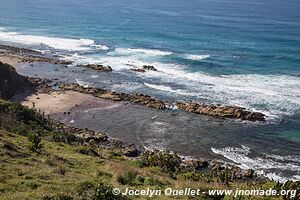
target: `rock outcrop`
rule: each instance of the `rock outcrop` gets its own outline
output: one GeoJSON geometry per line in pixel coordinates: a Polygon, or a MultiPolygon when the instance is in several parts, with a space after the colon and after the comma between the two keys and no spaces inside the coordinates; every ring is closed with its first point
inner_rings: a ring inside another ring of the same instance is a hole
{"type": "Polygon", "coordinates": [[[79,92],[93,95],[93,96],[114,101],[127,101],[136,104],[142,105],[153,108],[160,109],[165,109],[166,107],[165,103],[150,96],[141,94],[131,94],[119,93],[112,91],[101,89],[89,87],[84,87],[74,83],[72,84],[60,84],[60,86],[59,86],[61,90],[71,90],[79,92]]]}
{"type": "Polygon", "coordinates": [[[136,68],[131,68],[130,70],[138,72],[154,71],[158,71],[157,70],[154,66],[149,65],[145,65],[141,68],[138,68],[134,67],[136,68]]]}
{"type": "Polygon", "coordinates": [[[245,108],[238,107],[232,106],[223,106],[209,105],[201,103],[187,102],[176,102],[176,106],[180,109],[185,111],[194,113],[199,114],[214,116],[214,117],[227,118],[238,119],[252,121],[264,121],[265,119],[265,115],[261,113],[257,112],[253,112],[245,110],[245,108]]]}
{"type": "Polygon", "coordinates": [[[17,91],[28,86],[31,86],[31,83],[27,78],[20,75],[16,72],[15,68],[7,64],[2,64],[4,63],[0,62],[0,98],[8,99],[12,97],[17,91]]]}
{"type": "Polygon", "coordinates": [[[0,45],[0,49],[3,50],[4,50],[4,54],[9,56],[12,57],[17,58],[23,62],[31,63],[34,62],[42,62],[55,64],[68,65],[72,63],[71,61],[62,60],[54,57],[50,57],[44,56],[41,52],[25,48],[22,48],[4,45],[0,45]]]}
{"type": "MultiPolygon", "coordinates": [[[[261,113],[248,111],[243,108],[239,107],[229,106],[220,106],[203,104],[199,103],[187,102],[176,102],[176,106],[180,109],[185,111],[194,113],[199,114],[208,115],[221,118],[228,118],[245,120],[252,121],[265,121],[265,115],[261,113]]],[[[139,94],[131,94],[119,93],[107,90],[89,87],[84,87],[74,83],[72,84],[62,84],[59,86],[61,90],[71,90],[93,95],[93,96],[105,99],[116,101],[127,101],[136,104],[142,105],[153,108],[160,109],[165,109],[167,104],[163,101],[159,100],[147,95],[139,94]]]]}
{"type": "Polygon", "coordinates": [[[85,65],[78,65],[85,68],[91,69],[102,72],[112,72],[112,68],[110,66],[106,66],[99,64],[89,64],[85,65]]]}
{"type": "Polygon", "coordinates": [[[82,129],[69,126],[59,122],[54,122],[54,129],[58,131],[59,132],[68,133],[65,135],[54,135],[53,137],[54,141],[59,142],[63,142],[68,144],[72,144],[74,143],[76,144],[97,146],[106,149],[117,151],[128,157],[136,157],[140,155],[140,152],[134,144],[129,144],[122,141],[110,138],[106,135],[106,134],[86,129],[82,129]]]}

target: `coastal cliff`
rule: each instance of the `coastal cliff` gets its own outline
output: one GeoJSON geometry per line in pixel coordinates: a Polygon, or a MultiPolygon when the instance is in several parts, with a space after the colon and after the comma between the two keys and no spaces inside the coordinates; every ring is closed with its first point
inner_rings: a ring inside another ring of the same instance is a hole
{"type": "Polygon", "coordinates": [[[31,85],[31,82],[27,80],[28,79],[18,74],[17,73],[14,67],[11,66],[7,64],[0,62],[0,98],[8,99],[12,97],[17,91],[23,88],[31,85]]]}

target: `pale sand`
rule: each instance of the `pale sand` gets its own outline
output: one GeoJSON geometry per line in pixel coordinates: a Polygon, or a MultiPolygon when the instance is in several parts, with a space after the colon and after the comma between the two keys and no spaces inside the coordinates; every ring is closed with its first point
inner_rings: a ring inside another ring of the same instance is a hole
{"type": "MultiPolygon", "coordinates": [[[[97,98],[91,95],[77,92],[73,91],[69,91],[63,92],[57,91],[50,94],[32,94],[21,101],[22,104],[31,108],[32,108],[34,103],[36,109],[40,110],[47,115],[60,114],[65,112],[69,112],[71,109],[75,108],[83,110],[98,109],[107,109],[119,106],[124,103],[118,103],[107,100],[97,98]]],[[[15,67],[17,64],[22,62],[22,59],[20,57],[12,55],[2,54],[0,52],[0,61],[11,65],[15,67]]]]}
{"type": "Polygon", "coordinates": [[[67,112],[74,108],[77,108],[82,110],[99,109],[108,109],[124,104],[119,102],[118,103],[93,97],[92,95],[71,91],[64,92],[53,92],[50,94],[34,94],[28,97],[20,103],[31,108],[32,108],[34,103],[36,109],[43,111],[47,115],[57,114],[67,112]]]}
{"type": "Polygon", "coordinates": [[[5,63],[6,63],[15,67],[18,63],[22,62],[21,58],[18,58],[20,57],[4,54],[0,54],[0,62],[5,63]]]}

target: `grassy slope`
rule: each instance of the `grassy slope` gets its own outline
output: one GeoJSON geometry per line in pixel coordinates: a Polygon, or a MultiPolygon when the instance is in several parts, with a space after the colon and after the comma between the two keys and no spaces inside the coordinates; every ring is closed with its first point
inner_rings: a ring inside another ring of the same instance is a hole
{"type": "MultiPolygon", "coordinates": [[[[12,129],[22,123],[14,115],[10,114],[10,110],[0,113],[0,159],[0,199],[40,199],[47,195],[54,195],[65,194],[76,199],[82,199],[78,192],[80,187],[86,182],[101,182],[107,185],[123,189],[129,186],[132,188],[165,188],[169,187],[181,189],[187,187],[199,189],[218,188],[248,188],[253,187],[252,183],[240,182],[231,182],[226,186],[220,182],[214,181],[209,183],[201,181],[191,181],[178,175],[176,180],[156,167],[140,167],[138,160],[125,158],[117,153],[96,147],[76,146],[72,146],[67,144],[54,142],[47,134],[42,135],[41,149],[36,152],[29,151],[29,143],[26,137],[12,129]],[[92,148],[98,155],[88,155],[80,153],[80,150],[87,150],[92,148]]],[[[268,189],[276,183],[268,182],[256,187],[262,187],[268,189]]],[[[172,197],[160,196],[155,199],[175,199],[172,197]]],[[[10,105],[10,102],[0,100],[0,106],[4,104],[10,105]]],[[[210,199],[204,196],[193,199],[210,199]]],[[[26,125],[26,129],[30,128],[31,125],[26,125]]],[[[229,196],[224,199],[231,199],[229,196]]],[[[12,104],[12,108],[17,104],[12,104]]],[[[139,199],[145,199],[144,196],[139,199]]]]}

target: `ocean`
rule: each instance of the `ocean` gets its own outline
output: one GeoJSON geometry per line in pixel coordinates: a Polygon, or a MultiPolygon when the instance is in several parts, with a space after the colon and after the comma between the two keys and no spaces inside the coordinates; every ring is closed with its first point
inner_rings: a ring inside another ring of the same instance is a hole
{"type": "MultiPolygon", "coordinates": [[[[145,109],[148,113],[135,120],[123,118],[130,112],[124,108],[120,114],[106,114],[113,119],[130,126],[135,138],[147,147],[175,150],[185,156],[217,158],[238,163],[244,168],[253,168],[271,178],[278,180],[300,180],[300,2],[296,0],[279,1],[271,0],[264,2],[257,0],[138,0],[88,0],[84,1],[74,0],[45,0],[41,1],[29,0],[1,0],[0,9],[0,43],[27,47],[54,54],[73,61],[75,65],[54,71],[55,66],[40,66],[34,69],[24,68],[17,69],[24,74],[58,78],[65,81],[105,88],[130,93],[137,92],[151,95],[168,101],[187,100],[218,104],[242,106],[250,110],[263,112],[268,117],[265,123],[243,123],[232,120],[222,120],[174,111],[177,115],[145,109]],[[115,72],[109,75],[88,70],[83,73],[76,64],[98,63],[111,66],[115,72]],[[129,71],[133,67],[140,67],[144,65],[152,65],[158,70],[144,73],[129,71]],[[146,119],[151,116],[159,116],[150,123],[146,119]],[[139,128],[131,124],[138,124],[139,128]]],[[[114,127],[115,123],[93,123],[95,129],[103,128],[114,136],[123,139],[129,139],[123,134],[116,134],[121,127],[114,127]]],[[[132,111],[132,115],[141,115],[132,111]]]]}

